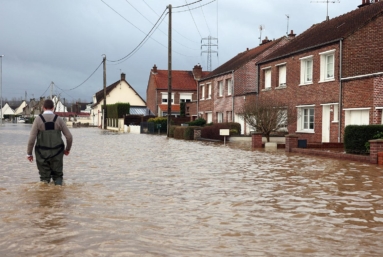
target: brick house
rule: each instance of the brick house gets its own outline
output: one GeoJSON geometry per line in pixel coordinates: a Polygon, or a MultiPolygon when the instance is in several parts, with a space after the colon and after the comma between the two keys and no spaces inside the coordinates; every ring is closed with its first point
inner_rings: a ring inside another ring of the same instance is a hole
{"type": "Polygon", "coordinates": [[[282,47],[278,49],[265,59],[257,63],[257,68],[260,72],[259,81],[259,96],[265,95],[295,106],[298,115],[295,121],[289,124],[287,132],[296,134],[309,142],[342,142],[344,129],[348,124],[382,124],[383,94],[383,14],[383,1],[361,0],[362,4],[355,10],[337,17],[314,25],[282,47]]]}
{"type": "MultiPolygon", "coordinates": [[[[171,115],[180,115],[180,102],[190,103],[197,100],[197,82],[202,76],[208,74],[208,72],[203,72],[201,65],[195,65],[192,71],[172,70],[171,115]]],[[[150,73],[147,89],[147,98],[146,96],[147,107],[158,117],[167,116],[168,106],[168,70],[158,70],[156,65],[154,65],[150,73]]]]}
{"type": "Polygon", "coordinates": [[[248,49],[234,57],[214,70],[207,76],[203,77],[199,82],[198,93],[198,112],[199,116],[204,118],[207,122],[219,123],[224,122],[239,122],[241,125],[241,134],[248,134],[250,129],[239,115],[242,106],[247,96],[257,93],[257,83],[258,71],[256,68],[255,63],[271,53],[276,49],[285,44],[289,40],[286,36],[276,40],[268,40],[267,37],[259,46],[252,49],[248,49]]]}

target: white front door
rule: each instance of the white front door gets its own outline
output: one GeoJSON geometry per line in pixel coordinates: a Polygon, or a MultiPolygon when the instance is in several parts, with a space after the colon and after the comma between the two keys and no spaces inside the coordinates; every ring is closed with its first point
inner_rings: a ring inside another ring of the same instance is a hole
{"type": "Polygon", "coordinates": [[[323,105],[322,112],[322,142],[330,142],[330,105],[323,105]]]}

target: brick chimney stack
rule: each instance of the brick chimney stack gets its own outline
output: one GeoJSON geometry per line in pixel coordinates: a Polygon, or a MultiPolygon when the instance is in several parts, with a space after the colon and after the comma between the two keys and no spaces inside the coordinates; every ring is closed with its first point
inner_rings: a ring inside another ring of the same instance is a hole
{"type": "Polygon", "coordinates": [[[152,71],[153,74],[157,74],[157,67],[154,63],[154,65],[151,71],[152,71]]]}
{"type": "Polygon", "coordinates": [[[292,29],[289,35],[288,33],[288,38],[291,39],[295,38],[296,34],[293,33],[293,31],[292,29]]]}
{"type": "Polygon", "coordinates": [[[265,44],[269,42],[270,42],[272,41],[267,38],[269,37],[265,37],[264,41],[263,39],[261,45],[265,44]]]}
{"type": "Polygon", "coordinates": [[[126,75],[125,73],[121,73],[121,81],[125,81],[126,75]]]}
{"type": "Polygon", "coordinates": [[[370,5],[370,0],[362,0],[362,4],[358,6],[360,8],[365,6],[370,5]]]}
{"type": "Polygon", "coordinates": [[[195,81],[196,80],[200,80],[202,77],[202,68],[200,64],[196,65],[195,65],[193,69],[193,73],[195,81]]]}

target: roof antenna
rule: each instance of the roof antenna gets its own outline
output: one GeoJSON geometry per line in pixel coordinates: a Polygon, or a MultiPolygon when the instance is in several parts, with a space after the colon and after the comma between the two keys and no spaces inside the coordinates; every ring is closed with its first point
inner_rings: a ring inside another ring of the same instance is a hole
{"type": "Polygon", "coordinates": [[[326,3],[327,5],[327,10],[326,21],[330,20],[329,19],[328,10],[328,4],[331,3],[340,3],[340,0],[326,0],[322,1],[311,1],[311,3],[326,3]]]}
{"type": "Polygon", "coordinates": [[[287,29],[286,34],[288,37],[289,25],[289,18],[290,18],[288,14],[286,14],[287,20],[287,29]]]}
{"type": "Polygon", "coordinates": [[[262,42],[262,30],[266,27],[264,25],[260,25],[259,27],[260,33],[260,38],[259,36],[260,44],[259,42],[260,46],[262,42]]]}

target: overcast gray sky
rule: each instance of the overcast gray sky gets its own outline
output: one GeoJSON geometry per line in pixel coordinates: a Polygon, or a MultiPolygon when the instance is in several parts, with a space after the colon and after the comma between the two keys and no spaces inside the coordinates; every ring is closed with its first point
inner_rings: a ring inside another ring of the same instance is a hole
{"type": "MultiPolygon", "coordinates": [[[[263,25],[262,38],[276,39],[287,34],[287,27],[298,35],[314,24],[325,20],[327,11],[326,0],[204,0],[185,7],[176,8],[198,0],[67,0],[63,1],[41,0],[0,0],[0,55],[5,55],[2,59],[2,98],[24,98],[27,91],[27,98],[46,96],[50,94],[49,86],[53,81],[56,86],[53,93],[70,101],[80,99],[91,103],[94,94],[103,88],[103,71],[101,63],[103,53],[107,58],[107,86],[120,79],[120,72],[126,73],[126,79],[141,96],[146,100],[146,90],[150,71],[155,63],[159,69],[167,70],[168,22],[168,15],[163,16],[158,27],[146,42],[137,48],[156,23],[169,4],[173,7],[172,23],[173,27],[173,55],[172,64],[173,70],[190,70],[198,63],[202,64],[203,70],[207,70],[207,54],[200,53],[208,48],[201,49],[201,39],[211,36],[218,39],[218,48],[212,47],[212,51],[219,51],[218,56],[212,53],[212,70],[247,48],[259,46],[260,26],[263,25]],[[126,56],[130,56],[121,62],[114,62],[126,56]],[[135,49],[134,55],[128,55],[135,49]]],[[[333,18],[356,9],[363,0],[332,0],[328,5],[329,18],[333,18]]]]}

